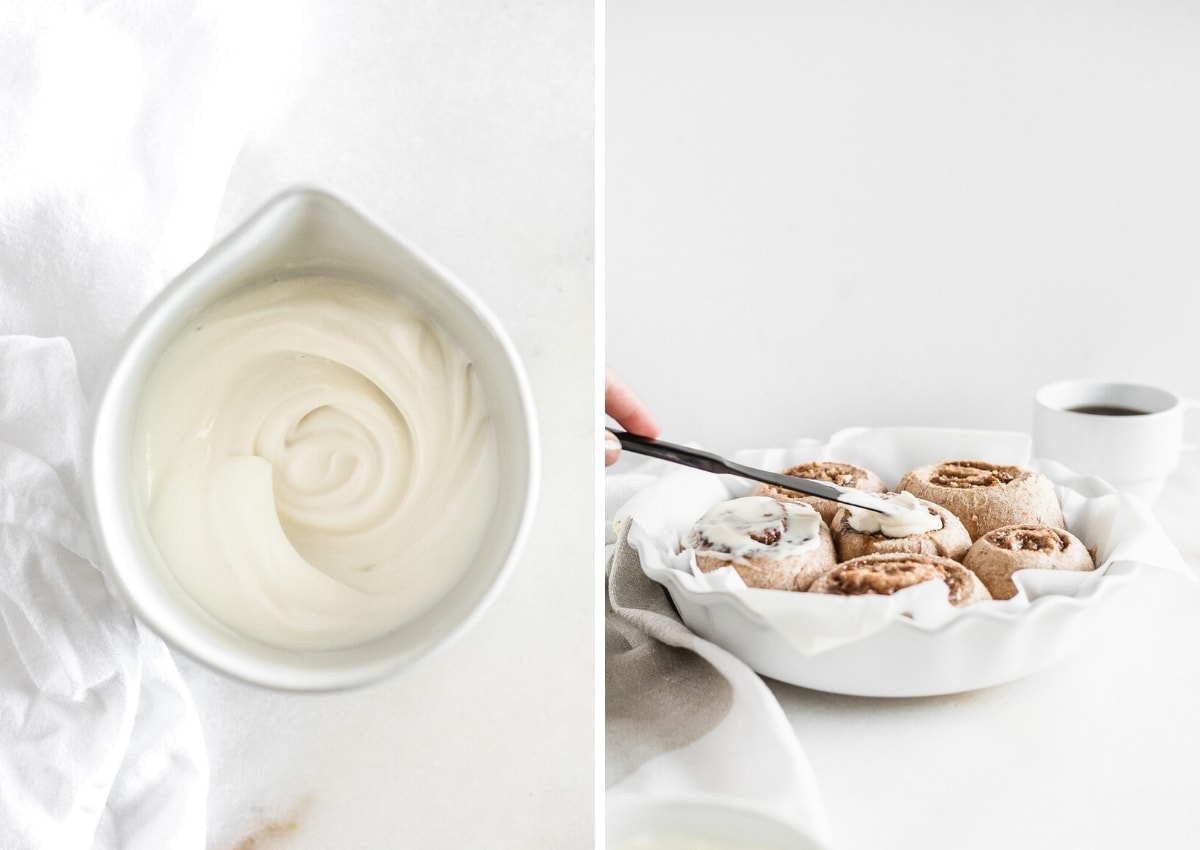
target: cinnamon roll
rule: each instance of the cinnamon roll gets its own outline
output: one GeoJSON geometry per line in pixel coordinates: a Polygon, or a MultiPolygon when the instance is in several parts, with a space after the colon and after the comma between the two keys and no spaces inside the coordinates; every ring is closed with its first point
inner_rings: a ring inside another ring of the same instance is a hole
{"type": "MultiPolygon", "coordinates": [[[[832,461],[813,461],[795,465],[783,470],[783,474],[831,483],[837,485],[875,493],[886,493],[888,488],[881,478],[874,472],[852,464],[832,461]]],[[[768,496],[783,501],[801,502],[812,505],[820,514],[826,524],[830,524],[841,505],[835,501],[805,494],[761,482],[753,491],[753,495],[768,496]]]]}
{"type": "Polygon", "coordinates": [[[695,561],[700,570],[708,572],[724,567],[733,567],[747,586],[786,590],[806,590],[816,577],[836,564],[836,557],[829,529],[810,505],[781,501],[763,496],[748,496],[719,503],[708,510],[689,532],[685,545],[695,550],[695,561]]]}
{"type": "Polygon", "coordinates": [[[1093,556],[1081,541],[1065,529],[1035,524],[1014,524],[989,531],[974,542],[962,562],[978,576],[995,599],[1010,599],[1018,592],[1011,576],[1018,570],[1037,569],[1088,571],[1095,569],[1093,556]]]}
{"type": "Polygon", "coordinates": [[[961,560],[971,545],[971,538],[960,520],[945,507],[916,497],[905,491],[881,495],[886,501],[907,509],[899,516],[887,516],[861,508],[846,506],[839,509],[831,525],[831,533],[839,561],[845,561],[864,555],[878,552],[921,553],[961,560]]]}
{"type": "Polygon", "coordinates": [[[843,595],[890,595],[905,588],[929,581],[941,581],[947,586],[951,605],[962,606],[991,598],[987,589],[975,574],[953,559],[921,553],[876,553],[858,557],[844,562],[818,577],[809,588],[810,592],[843,595]]]}
{"type": "Polygon", "coordinates": [[[1041,524],[1060,527],[1064,524],[1061,508],[1051,481],[1039,472],[1016,466],[995,464],[978,460],[955,460],[920,466],[909,471],[901,480],[898,489],[910,491],[916,497],[945,506],[960,519],[973,540],[994,529],[1007,525],[1022,523],[1041,524]]]}

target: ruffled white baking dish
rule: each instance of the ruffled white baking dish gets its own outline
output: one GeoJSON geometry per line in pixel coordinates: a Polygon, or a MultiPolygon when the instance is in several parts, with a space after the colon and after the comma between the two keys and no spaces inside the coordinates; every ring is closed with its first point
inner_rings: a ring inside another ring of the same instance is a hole
{"type": "Polygon", "coordinates": [[[943,589],[928,584],[890,596],[849,598],[746,588],[731,569],[701,574],[679,542],[694,521],[713,503],[747,493],[748,482],[687,470],[672,471],[636,495],[618,514],[630,522],[628,541],[639,553],[645,574],[665,586],[685,623],[697,634],[729,650],[762,675],[800,686],[833,693],[878,697],[929,696],[967,691],[1012,681],[1049,667],[1082,645],[1147,569],[1166,569],[1191,579],[1190,571],[1146,504],[1094,478],[1078,476],[1053,461],[1031,458],[1029,437],[1017,433],[918,428],[856,429],[839,432],[827,442],[806,440],[785,448],[738,453],[738,461],[774,470],[807,460],[826,459],[854,463],[877,472],[891,487],[913,466],[949,459],[973,458],[1037,468],[1054,480],[1068,526],[1094,553],[1099,567],[1092,574],[1023,571],[1014,578],[1021,592],[1013,600],[984,602],[960,609],[949,606],[943,589]]]}

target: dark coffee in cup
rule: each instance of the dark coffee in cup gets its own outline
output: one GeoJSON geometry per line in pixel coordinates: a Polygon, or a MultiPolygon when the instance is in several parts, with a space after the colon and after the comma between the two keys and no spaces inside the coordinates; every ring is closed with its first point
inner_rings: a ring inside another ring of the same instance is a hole
{"type": "Polygon", "coordinates": [[[1108,416],[1123,416],[1146,415],[1148,411],[1123,406],[1100,404],[1087,404],[1066,408],[1072,412],[1108,416]]]}

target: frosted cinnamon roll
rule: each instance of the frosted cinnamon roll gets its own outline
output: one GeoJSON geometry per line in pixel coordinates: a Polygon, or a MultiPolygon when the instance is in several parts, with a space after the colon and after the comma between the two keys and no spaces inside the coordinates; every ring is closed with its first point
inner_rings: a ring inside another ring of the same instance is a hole
{"type": "Polygon", "coordinates": [[[978,460],[954,460],[920,466],[909,471],[901,480],[898,489],[908,491],[917,497],[946,507],[960,519],[973,541],[994,528],[1021,523],[1041,524],[1060,527],[1064,524],[1061,507],[1051,481],[1039,472],[1012,465],[1000,465],[978,460]]]}
{"type": "Polygon", "coordinates": [[[961,560],[971,545],[971,538],[960,520],[944,506],[918,498],[905,491],[899,493],[882,494],[882,498],[905,509],[900,515],[890,516],[856,507],[844,506],[839,509],[830,527],[839,561],[846,561],[859,556],[880,552],[921,553],[961,560]]]}
{"type": "Polygon", "coordinates": [[[708,510],[689,532],[685,545],[695,550],[695,561],[700,570],[708,572],[724,567],[733,567],[748,587],[805,591],[817,576],[835,565],[836,559],[830,531],[810,505],[780,501],[764,496],[748,496],[719,503],[708,510]]]}
{"type": "Polygon", "coordinates": [[[990,598],[988,590],[976,575],[955,560],[934,555],[915,553],[875,553],[845,561],[817,578],[809,588],[810,592],[843,595],[890,595],[905,588],[929,581],[939,581],[947,586],[951,605],[962,606],[990,598]]]}
{"type": "MultiPolygon", "coordinates": [[[[840,486],[876,493],[886,493],[888,488],[881,478],[874,472],[852,464],[832,461],[814,461],[795,465],[783,470],[783,474],[831,483],[840,486]]],[[[841,505],[835,501],[805,494],[761,482],[753,491],[754,495],[767,496],[784,501],[800,502],[813,506],[820,514],[826,524],[830,524],[841,505]]]]}
{"type": "Polygon", "coordinates": [[[1081,541],[1065,529],[1035,524],[1018,524],[1001,527],[988,532],[975,541],[963,559],[963,564],[976,574],[988,589],[994,599],[1011,599],[1018,592],[1011,576],[1020,569],[1037,569],[1088,571],[1095,569],[1093,556],[1081,541]]]}

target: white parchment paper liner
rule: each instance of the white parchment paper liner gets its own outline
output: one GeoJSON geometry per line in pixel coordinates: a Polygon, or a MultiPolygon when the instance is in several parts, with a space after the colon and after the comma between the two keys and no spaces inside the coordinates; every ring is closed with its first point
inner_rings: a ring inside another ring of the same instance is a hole
{"type": "MultiPolygon", "coordinates": [[[[944,586],[927,583],[887,596],[847,597],[747,588],[732,568],[705,574],[696,569],[691,551],[680,551],[680,541],[697,518],[716,502],[748,493],[752,482],[685,469],[673,470],[629,500],[617,515],[631,517],[630,543],[638,550],[646,575],[665,585],[679,604],[680,596],[710,607],[717,598],[740,612],[749,632],[766,628],[777,633],[800,656],[812,656],[865,639],[895,624],[934,633],[947,630],[960,619],[985,618],[1020,620],[1042,605],[1065,605],[1084,609],[1129,583],[1141,568],[1165,569],[1190,578],[1192,574],[1148,507],[1137,498],[1120,493],[1099,479],[1075,475],[1060,464],[1030,457],[1030,437],[1019,433],[920,428],[856,428],[838,432],[827,442],[804,440],[787,447],[737,453],[738,462],[776,471],[809,460],[836,460],[853,463],[876,472],[893,488],[906,471],[921,464],[953,459],[978,459],[1039,469],[1054,481],[1068,529],[1093,551],[1099,568],[1089,573],[1025,570],[1015,575],[1018,596],[1006,601],[988,601],[957,609],[948,603],[944,586]]],[[[740,642],[706,634],[728,648],[740,642]]],[[[688,620],[686,604],[680,611],[688,620]]],[[[728,625],[729,615],[718,619],[728,625]]]]}

